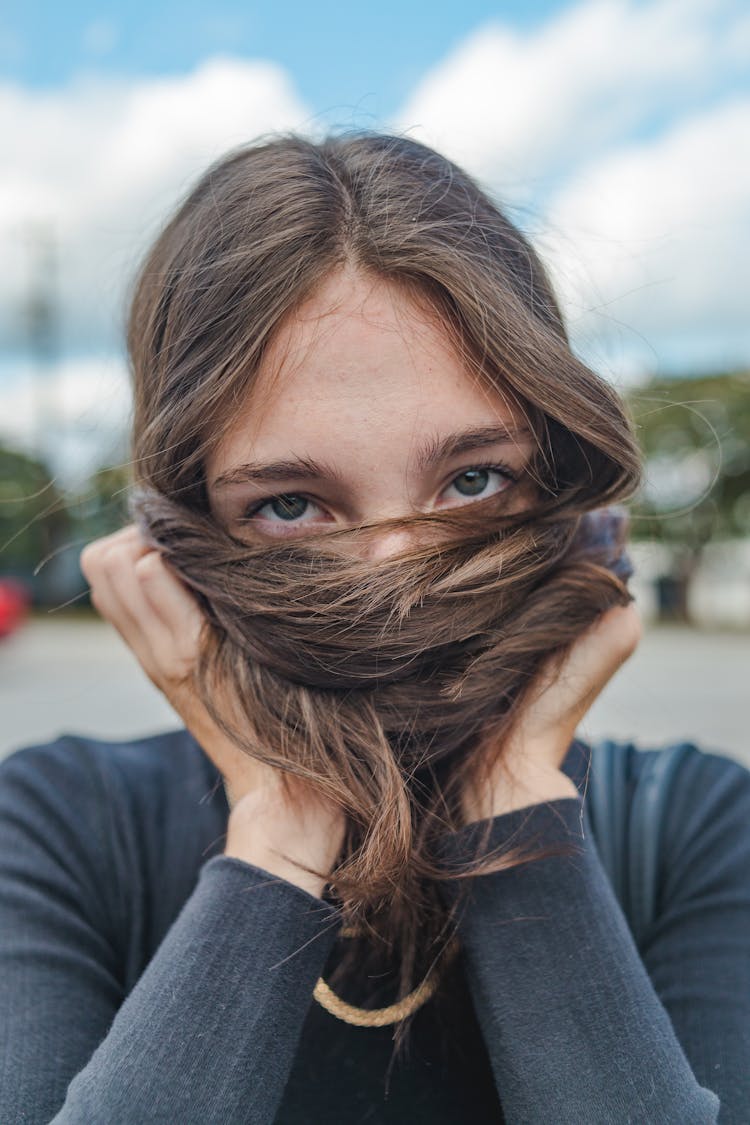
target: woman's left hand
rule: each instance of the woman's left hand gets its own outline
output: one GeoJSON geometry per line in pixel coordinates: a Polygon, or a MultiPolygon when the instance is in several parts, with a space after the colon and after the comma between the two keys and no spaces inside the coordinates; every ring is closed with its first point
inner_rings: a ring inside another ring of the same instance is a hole
{"type": "Polygon", "coordinates": [[[636,649],[642,635],[642,623],[633,602],[624,607],[616,606],[602,614],[574,643],[562,657],[558,654],[543,665],[534,688],[503,746],[488,785],[479,794],[470,789],[464,794],[463,807],[466,824],[541,802],[579,795],[577,787],[561,768],[579,724],[605,686],[636,649]]]}

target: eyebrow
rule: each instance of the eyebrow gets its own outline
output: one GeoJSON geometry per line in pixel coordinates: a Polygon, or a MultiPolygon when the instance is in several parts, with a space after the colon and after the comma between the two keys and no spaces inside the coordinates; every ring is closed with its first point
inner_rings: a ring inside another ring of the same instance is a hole
{"type": "MultiPolygon", "coordinates": [[[[514,443],[520,438],[530,436],[529,427],[500,423],[465,429],[441,438],[430,438],[419,449],[416,456],[416,465],[421,472],[440,462],[467,452],[491,445],[514,443]]],[[[267,463],[249,462],[238,465],[218,476],[214,482],[215,489],[246,483],[262,483],[291,478],[308,480],[328,478],[341,483],[341,473],[332,465],[306,457],[295,457],[267,463]]]]}

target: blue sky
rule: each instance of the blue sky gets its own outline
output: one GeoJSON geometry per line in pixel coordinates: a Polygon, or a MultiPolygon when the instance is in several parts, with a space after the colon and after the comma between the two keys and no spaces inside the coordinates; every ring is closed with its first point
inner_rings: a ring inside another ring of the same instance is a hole
{"type": "MultiPolygon", "coordinates": [[[[564,0],[521,3],[333,3],[210,3],[28,4],[6,0],[0,12],[0,312],[0,434],[24,441],[43,417],[61,416],[80,449],[120,432],[129,401],[123,349],[123,323],[128,283],[150,239],[192,181],[225,150],[277,129],[317,135],[329,128],[361,127],[406,132],[442,151],[470,171],[531,237],[549,267],[578,353],[616,383],[645,383],[652,377],[750,366],[747,294],[750,289],[750,11],[745,0],[564,0]],[[35,270],[31,231],[43,230],[57,260],[55,293],[60,315],[60,347],[41,384],[29,350],[24,322],[35,270]]],[[[53,426],[44,425],[53,445],[61,447],[53,426]]]]}
{"type": "Polygon", "coordinates": [[[1,18],[0,65],[6,76],[35,88],[63,85],[79,71],[94,69],[129,75],[149,76],[185,73],[208,55],[229,53],[248,58],[273,58],[293,74],[301,96],[321,113],[339,113],[354,108],[366,115],[386,116],[394,112],[425,71],[477,26],[498,18],[521,30],[539,25],[565,5],[565,0],[533,0],[499,4],[480,0],[429,3],[389,0],[369,4],[322,0],[306,3],[249,3],[170,0],[163,3],[102,4],[77,2],[40,4],[6,0],[1,18]]]}

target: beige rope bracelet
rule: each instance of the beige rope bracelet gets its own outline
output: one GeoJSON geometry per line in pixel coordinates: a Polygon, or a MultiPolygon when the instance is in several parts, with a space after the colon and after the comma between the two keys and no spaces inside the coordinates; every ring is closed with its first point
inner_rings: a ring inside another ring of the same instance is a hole
{"type": "MultiPolygon", "coordinates": [[[[442,970],[455,955],[458,949],[458,941],[454,937],[446,948],[441,968],[428,974],[427,978],[404,998],[384,1008],[372,1009],[359,1008],[348,1003],[335,994],[322,977],[318,979],[313,992],[314,998],[324,1009],[337,1018],[351,1025],[363,1027],[381,1027],[398,1022],[410,1015],[431,998],[437,988],[442,970]]],[[[340,936],[355,936],[354,930],[344,929],[340,936]]]]}

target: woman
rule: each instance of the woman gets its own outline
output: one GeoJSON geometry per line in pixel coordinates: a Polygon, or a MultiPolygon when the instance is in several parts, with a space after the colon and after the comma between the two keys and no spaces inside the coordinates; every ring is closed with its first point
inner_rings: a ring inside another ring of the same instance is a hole
{"type": "Polygon", "coordinates": [[[292,135],[236,150],[205,172],[161,233],[138,273],[127,331],[135,387],[133,524],[85,548],[80,561],[98,611],[114,625],[183,720],[185,730],[121,744],[71,736],[16,752],[0,768],[4,1121],[123,1122],[506,1121],[510,1123],[741,1122],[750,1101],[750,774],[738,764],[695,750],[681,788],[680,818],[665,826],[661,912],[643,949],[637,949],[582,820],[590,748],[574,734],[595,697],[637,646],[641,630],[629,591],[621,503],[637,488],[641,463],[631,425],[616,393],[573,355],[542,265],[524,238],[469,177],[429,148],[401,138],[356,133],[317,144],[292,135]]]}

